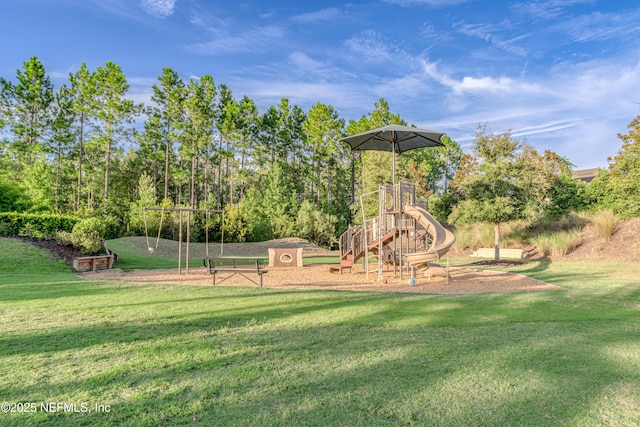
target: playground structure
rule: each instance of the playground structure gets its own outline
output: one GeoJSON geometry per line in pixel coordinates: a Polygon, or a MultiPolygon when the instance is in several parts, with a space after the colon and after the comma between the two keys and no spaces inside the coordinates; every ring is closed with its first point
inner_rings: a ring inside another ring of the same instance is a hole
{"type": "Polygon", "coordinates": [[[415,185],[409,182],[401,182],[395,185],[380,184],[379,189],[361,196],[361,206],[363,218],[362,226],[352,226],[340,236],[339,244],[340,256],[340,267],[334,267],[331,271],[353,270],[354,265],[363,258],[363,269],[368,276],[372,266],[376,267],[378,281],[382,279],[383,266],[393,266],[394,278],[398,273],[402,280],[404,270],[414,279],[416,273],[422,273],[424,277],[442,276],[449,279],[448,269],[433,263],[447,254],[455,241],[455,236],[427,212],[427,201],[415,199],[415,185]],[[367,217],[367,201],[376,196],[378,209],[375,216],[367,217]]]}

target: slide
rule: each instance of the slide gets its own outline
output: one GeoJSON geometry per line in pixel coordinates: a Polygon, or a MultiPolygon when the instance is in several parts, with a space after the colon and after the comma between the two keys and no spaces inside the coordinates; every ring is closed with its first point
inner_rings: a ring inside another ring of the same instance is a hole
{"type": "Polygon", "coordinates": [[[423,208],[419,206],[407,205],[404,209],[403,213],[412,217],[432,236],[432,245],[425,251],[405,255],[410,266],[415,268],[427,277],[438,276],[448,277],[447,271],[443,268],[436,265],[430,264],[431,261],[438,260],[447,253],[455,242],[455,236],[449,230],[444,227],[430,214],[423,208]]]}

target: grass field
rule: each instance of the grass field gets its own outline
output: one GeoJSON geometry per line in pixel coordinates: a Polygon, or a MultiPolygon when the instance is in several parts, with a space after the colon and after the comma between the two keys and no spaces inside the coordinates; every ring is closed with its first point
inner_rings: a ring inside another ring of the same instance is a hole
{"type": "Polygon", "coordinates": [[[199,287],[83,281],[43,252],[13,240],[0,239],[0,399],[9,412],[0,414],[0,425],[252,425],[295,426],[320,425],[361,426],[407,425],[426,426],[640,426],[640,264],[617,262],[533,262],[517,268],[519,272],[564,287],[567,291],[466,295],[429,295],[324,291],[289,291],[247,287],[199,287]]]}

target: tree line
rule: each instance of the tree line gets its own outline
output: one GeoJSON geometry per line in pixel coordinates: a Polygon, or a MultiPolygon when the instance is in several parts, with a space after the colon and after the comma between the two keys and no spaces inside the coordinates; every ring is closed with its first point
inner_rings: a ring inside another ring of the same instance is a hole
{"type": "MultiPolygon", "coordinates": [[[[383,181],[389,182],[388,153],[367,154],[352,153],[338,139],[348,134],[391,123],[405,123],[399,116],[392,114],[384,98],[374,105],[374,111],[356,120],[341,118],[334,106],[318,103],[306,111],[284,99],[260,113],[255,102],[247,96],[237,99],[228,85],[215,83],[210,74],[184,81],[172,68],[164,68],[153,86],[149,105],[139,104],[128,98],[129,83],[122,69],[111,61],[91,71],[84,62],[60,87],[54,87],[42,63],[32,56],[16,73],[15,79],[0,78],[0,173],[3,210],[68,213],[83,217],[100,217],[118,224],[122,232],[141,233],[141,210],[143,206],[187,207],[228,210],[236,224],[229,224],[232,239],[258,240],[288,236],[305,229],[309,237],[335,235],[351,223],[360,193],[383,181]]],[[[450,140],[447,149],[407,156],[402,161],[400,176],[420,181],[425,193],[441,191],[440,183],[453,177],[462,150],[450,140]]],[[[323,237],[327,245],[335,240],[323,237]]]]}
{"type": "MultiPolygon", "coordinates": [[[[359,118],[344,120],[333,106],[317,102],[307,112],[284,98],[261,113],[252,99],[236,97],[229,86],[216,83],[210,74],[184,81],[176,70],[164,67],[153,87],[149,105],[137,103],[128,97],[129,85],[122,69],[111,61],[91,71],[85,63],[56,88],[38,57],[30,57],[12,79],[0,77],[0,211],[51,212],[86,218],[101,218],[120,234],[142,234],[149,221],[159,228],[158,213],[143,216],[142,207],[157,206],[225,210],[225,237],[239,241],[275,238],[297,235],[325,245],[334,244],[339,233],[358,218],[359,196],[377,188],[378,183],[391,182],[390,153],[374,152],[352,153],[339,138],[389,124],[408,124],[399,115],[393,114],[384,98],[375,103],[371,112],[359,118]]],[[[496,135],[479,126],[472,154],[464,154],[456,142],[445,136],[445,147],[409,151],[398,158],[398,179],[415,182],[419,198],[431,197],[431,208],[443,222],[482,221],[497,222],[521,216],[559,215],[569,210],[601,203],[611,195],[612,180],[598,178],[598,190],[589,193],[571,178],[571,162],[550,151],[540,154],[525,142],[515,141],[508,131],[496,135]]],[[[205,226],[205,219],[196,217],[193,239],[201,239],[204,232],[219,233],[221,225],[205,226]]],[[[633,148],[637,132],[637,122],[625,143],[633,148]]],[[[162,234],[171,238],[171,220],[166,221],[162,234]]]]}

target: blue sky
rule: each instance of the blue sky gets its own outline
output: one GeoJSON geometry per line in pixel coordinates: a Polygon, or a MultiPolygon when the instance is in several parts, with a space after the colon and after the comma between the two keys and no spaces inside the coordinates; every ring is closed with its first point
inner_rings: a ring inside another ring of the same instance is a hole
{"type": "Polygon", "coordinates": [[[284,96],[307,111],[317,101],[335,106],[342,118],[355,120],[373,110],[375,102],[382,97],[389,102],[391,110],[417,126],[444,131],[469,153],[478,123],[497,133],[510,129],[514,138],[525,140],[540,150],[550,149],[568,158],[577,168],[606,167],[608,156],[614,156],[621,145],[617,133],[626,133],[629,122],[640,113],[640,6],[636,0],[546,0],[542,1],[462,0],[412,0],[320,1],[316,2],[239,0],[232,2],[200,0],[4,0],[0,9],[0,75],[14,81],[16,71],[33,54],[42,61],[56,86],[65,82],[69,73],[78,69],[83,60],[92,70],[110,60],[121,66],[131,86],[129,97],[147,102],[153,86],[165,65],[174,68],[185,80],[210,73],[217,84],[228,84],[237,100],[246,95],[254,100],[262,113],[284,96]]]}

